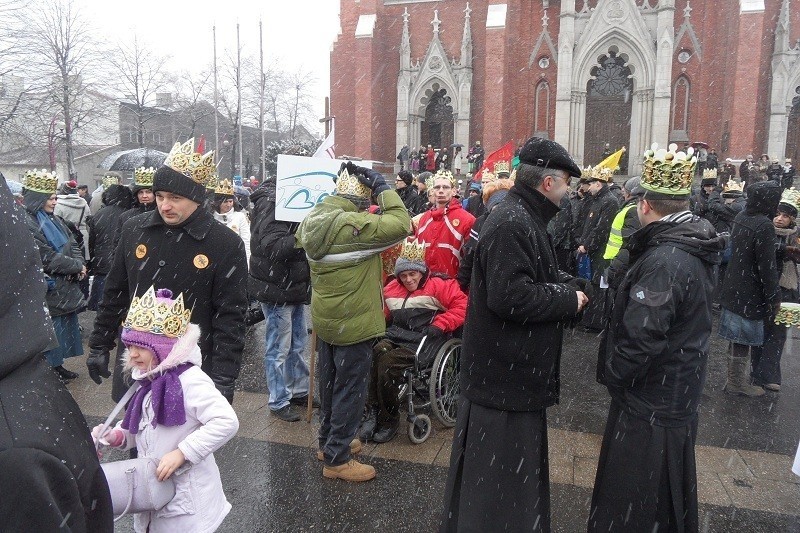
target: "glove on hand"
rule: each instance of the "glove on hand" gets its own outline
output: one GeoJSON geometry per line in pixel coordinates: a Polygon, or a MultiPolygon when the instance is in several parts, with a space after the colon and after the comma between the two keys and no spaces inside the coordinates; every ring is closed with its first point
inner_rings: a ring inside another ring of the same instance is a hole
{"type": "Polygon", "coordinates": [[[577,291],[582,291],[591,301],[593,294],[593,288],[589,280],[582,278],[576,277],[567,282],[567,285],[577,291]]]}
{"type": "Polygon", "coordinates": [[[114,447],[121,447],[125,440],[124,434],[121,430],[112,428],[107,428],[103,436],[99,434],[104,425],[100,424],[93,428],[91,434],[95,444],[99,443],[103,445],[114,447]]]}
{"type": "Polygon", "coordinates": [[[375,196],[390,188],[386,183],[383,175],[376,171],[375,170],[362,167],[357,167],[359,171],[358,178],[360,182],[370,188],[375,196]]]}
{"type": "Polygon", "coordinates": [[[111,374],[108,368],[110,358],[110,354],[107,350],[91,349],[88,357],[86,363],[91,379],[98,384],[102,383],[101,375],[104,378],[109,378],[111,374]]]}
{"type": "Polygon", "coordinates": [[[431,325],[426,328],[426,335],[430,338],[434,338],[442,336],[446,335],[445,334],[445,332],[441,329],[435,326],[431,325]]]}

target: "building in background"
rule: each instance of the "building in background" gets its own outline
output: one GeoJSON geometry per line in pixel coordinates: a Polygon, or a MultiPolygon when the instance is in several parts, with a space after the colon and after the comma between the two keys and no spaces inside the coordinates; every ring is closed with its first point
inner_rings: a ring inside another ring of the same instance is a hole
{"type": "Polygon", "coordinates": [[[750,153],[800,160],[800,0],[742,0],[723,3],[685,0],[508,0],[505,4],[481,0],[341,0],[340,33],[331,53],[331,108],[336,120],[336,150],[363,158],[393,161],[402,146],[470,144],[479,139],[489,152],[511,139],[518,143],[535,134],[562,143],[581,164],[597,164],[608,142],[612,150],[626,145],[629,156],[621,173],[638,173],[644,151],[654,140],[660,144],[704,141],[717,150],[720,158],[740,159],[750,153]]]}

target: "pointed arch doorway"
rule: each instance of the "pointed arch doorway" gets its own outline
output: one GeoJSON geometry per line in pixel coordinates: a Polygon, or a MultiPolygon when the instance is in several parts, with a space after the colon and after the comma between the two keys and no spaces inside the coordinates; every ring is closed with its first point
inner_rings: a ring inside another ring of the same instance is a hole
{"type": "MultiPolygon", "coordinates": [[[[795,166],[800,165],[800,138],[800,85],[795,90],[795,95],[792,100],[792,105],[788,116],[787,135],[785,150],[785,157],[790,158],[795,166]]],[[[773,154],[772,157],[780,157],[780,154],[773,154]]]]}
{"type": "MultiPolygon", "coordinates": [[[[584,165],[595,165],[601,161],[608,150],[615,151],[624,146],[630,148],[631,124],[633,105],[633,85],[632,68],[628,63],[628,57],[624,54],[620,54],[616,46],[611,46],[606,54],[599,56],[596,64],[591,70],[591,77],[587,83],[584,149],[584,165]]],[[[627,156],[620,163],[620,174],[628,174],[627,156]]]]}
{"type": "Polygon", "coordinates": [[[425,114],[421,124],[420,132],[422,145],[431,145],[435,148],[448,148],[454,143],[454,112],[451,103],[451,97],[447,94],[447,90],[435,83],[426,93],[420,101],[425,107],[425,114]]]}

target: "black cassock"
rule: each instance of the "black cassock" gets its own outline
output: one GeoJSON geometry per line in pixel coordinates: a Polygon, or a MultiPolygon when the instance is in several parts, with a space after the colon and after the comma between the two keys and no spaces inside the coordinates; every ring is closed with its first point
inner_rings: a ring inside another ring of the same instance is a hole
{"type": "Polygon", "coordinates": [[[612,401],[602,443],[588,524],[588,532],[698,532],[698,510],[695,455],[694,451],[697,429],[697,417],[687,425],[672,427],[661,426],[631,415],[616,401],[612,401]]]}
{"type": "Polygon", "coordinates": [[[450,466],[445,491],[445,509],[439,529],[440,533],[451,532],[550,532],[550,497],[546,417],[544,410],[518,412],[498,410],[473,403],[462,395],[459,402],[450,466]]]}

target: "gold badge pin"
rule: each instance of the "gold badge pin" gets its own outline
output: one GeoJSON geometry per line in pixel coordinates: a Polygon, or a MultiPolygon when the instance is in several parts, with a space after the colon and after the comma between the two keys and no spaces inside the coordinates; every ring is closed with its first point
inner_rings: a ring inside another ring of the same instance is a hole
{"type": "Polygon", "coordinates": [[[452,223],[452,224],[454,227],[458,227],[460,224],[460,220],[458,219],[454,219],[452,223]]]}
{"type": "Polygon", "coordinates": [[[147,248],[144,244],[140,244],[136,246],[135,255],[137,259],[142,259],[147,253],[147,248]]]}
{"type": "Polygon", "coordinates": [[[209,260],[207,256],[203,254],[199,254],[194,257],[193,262],[194,266],[199,269],[203,269],[207,267],[209,263],[209,260]]]}

